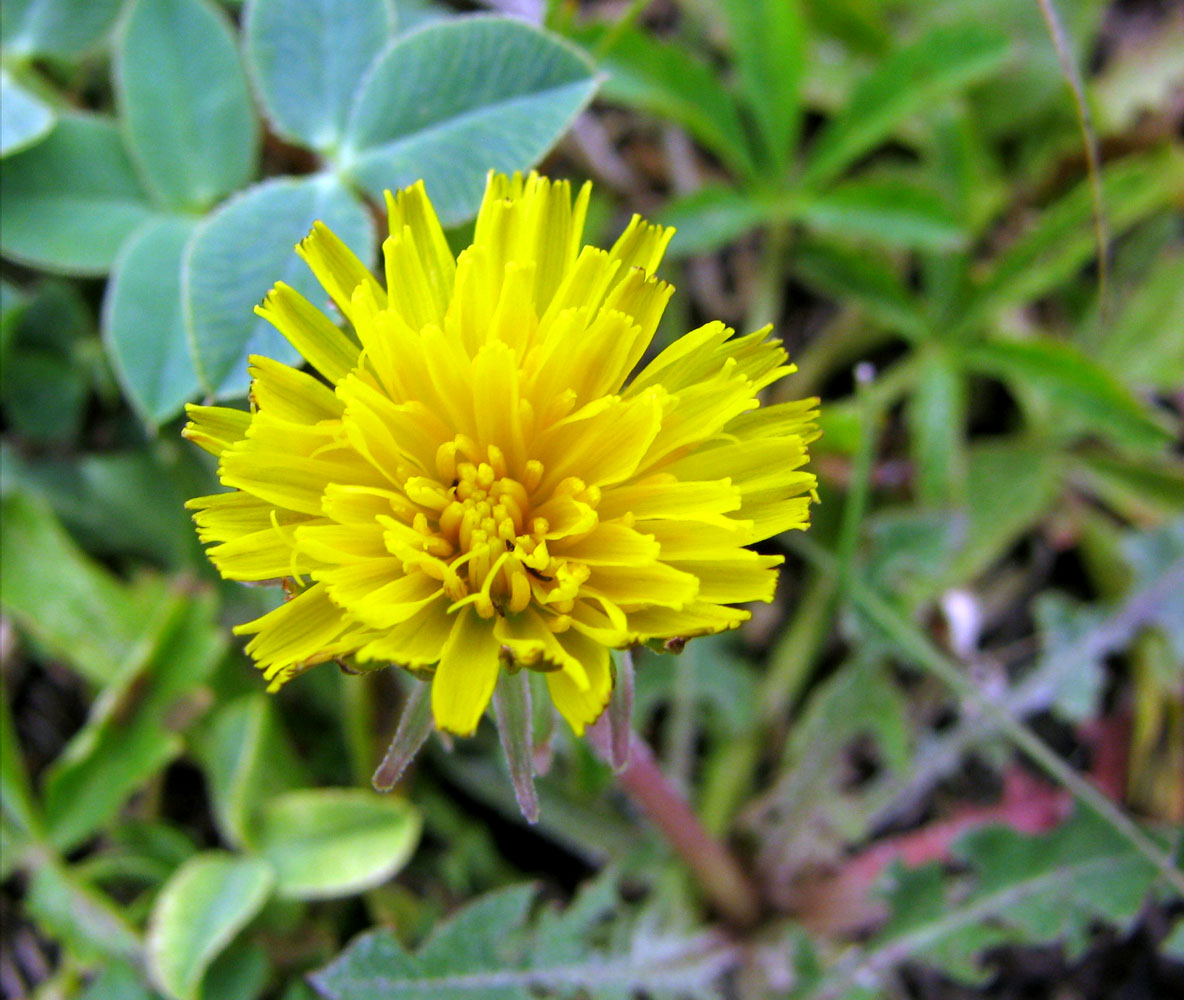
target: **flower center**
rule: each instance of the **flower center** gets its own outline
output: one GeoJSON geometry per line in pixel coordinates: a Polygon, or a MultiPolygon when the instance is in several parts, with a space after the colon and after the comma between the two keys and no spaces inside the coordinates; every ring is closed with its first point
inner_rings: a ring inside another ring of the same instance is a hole
{"type": "MultiPolygon", "coordinates": [[[[473,442],[460,437],[439,447],[436,460],[438,479],[419,475],[405,481],[404,492],[420,509],[411,519],[423,555],[414,560],[418,569],[441,581],[446,595],[453,601],[450,612],[471,603],[482,618],[522,612],[535,600],[559,613],[552,621],[553,628],[564,630],[580,586],[589,576],[588,566],[551,555],[547,542],[558,537],[547,517],[537,515],[534,494],[543,478],[544,466],[537,460],[526,461],[517,477],[510,475],[504,453],[495,446],[489,446],[483,458],[473,442]]],[[[553,491],[557,497],[579,495],[590,510],[595,508],[599,491],[589,491],[580,480],[565,480],[553,491]]]]}

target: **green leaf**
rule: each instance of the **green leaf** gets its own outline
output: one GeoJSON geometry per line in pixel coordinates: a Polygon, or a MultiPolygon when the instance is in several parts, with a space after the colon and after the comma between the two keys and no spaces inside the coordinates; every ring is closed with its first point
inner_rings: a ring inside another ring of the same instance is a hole
{"type": "Polygon", "coordinates": [[[838,243],[805,238],[796,248],[790,261],[794,271],[805,283],[842,302],[858,306],[872,319],[885,327],[918,339],[928,336],[930,328],[914,297],[894,271],[878,257],[868,252],[850,249],[838,243]]]}
{"type": "Polygon", "coordinates": [[[263,808],[255,840],[259,854],[269,862],[277,874],[277,891],[282,897],[302,899],[332,898],[360,892],[383,883],[406,864],[418,843],[421,821],[418,812],[407,801],[366,790],[342,789],[309,789],[289,793],[268,802],[263,808]]]}
{"type": "Polygon", "coordinates": [[[203,975],[210,964],[235,936],[260,910],[270,894],[275,878],[269,864],[258,859],[233,856],[225,852],[211,851],[196,856],[184,864],[167,883],[156,900],[149,922],[147,945],[148,969],[155,983],[172,1000],[196,1000],[203,975]]]}
{"type": "Polygon", "coordinates": [[[38,97],[15,81],[6,69],[0,68],[0,158],[35,144],[52,129],[56,119],[53,110],[38,97]]]}
{"type": "Polygon", "coordinates": [[[653,925],[632,927],[613,913],[619,906],[611,874],[588,886],[562,915],[544,908],[532,926],[527,920],[535,888],[530,885],[514,886],[479,897],[436,928],[420,950],[409,954],[389,931],[381,930],[360,936],[328,966],[312,975],[311,982],[330,1000],[530,1000],[542,995],[586,995],[597,1000],[624,1000],[639,995],[698,998],[718,996],[717,980],[737,959],[736,950],[714,931],[684,936],[662,931],[653,925]],[[603,936],[614,942],[612,950],[597,948],[592,941],[603,936]]]}
{"type": "Polygon", "coordinates": [[[179,209],[202,210],[249,181],[256,169],[258,130],[231,29],[222,11],[204,0],[133,0],[117,38],[113,72],[119,105],[132,153],[149,187],[163,203],[179,209]]]}
{"type": "Polygon", "coordinates": [[[121,0],[5,0],[0,18],[0,30],[6,55],[74,57],[86,51],[109,31],[119,11],[121,0]]]}
{"type": "Polygon", "coordinates": [[[190,517],[182,505],[190,497],[213,490],[209,471],[182,441],[160,439],[149,449],[95,452],[58,459],[41,456],[32,461],[6,447],[0,454],[4,472],[4,493],[21,492],[50,506],[84,548],[97,554],[124,557],[132,553],[164,567],[199,567],[205,563],[190,517]],[[155,502],[145,505],[142,498],[151,496],[155,502]]]}
{"type": "Polygon", "coordinates": [[[46,138],[32,147],[8,157],[0,174],[0,197],[4,206],[4,224],[0,229],[0,247],[5,255],[28,265],[67,274],[102,275],[109,269],[122,243],[152,212],[138,181],[115,124],[107,118],[71,114],[62,116],[46,138]]]}
{"type": "Polygon", "coordinates": [[[70,850],[111,821],[125,801],[181,752],[182,740],[169,726],[169,720],[191,721],[209,699],[195,696],[196,689],[206,680],[226,649],[226,638],[215,622],[216,605],[210,594],[183,596],[174,592],[171,612],[158,630],[153,654],[140,671],[121,676],[93,703],[88,720],[46,772],[44,786],[46,819],[51,842],[63,853],[70,850]]]}
{"type": "Polygon", "coordinates": [[[910,449],[914,467],[914,494],[923,506],[939,508],[959,507],[965,496],[966,449],[965,434],[967,405],[965,379],[944,353],[932,353],[924,358],[915,389],[907,404],[910,436],[910,449]]]}
{"type": "Polygon", "coordinates": [[[0,832],[3,838],[3,856],[0,860],[0,877],[6,878],[12,867],[22,863],[26,849],[44,837],[44,824],[38,807],[35,802],[6,696],[0,687],[0,832]]]}
{"type": "Polygon", "coordinates": [[[794,203],[791,214],[806,225],[820,232],[865,240],[886,246],[910,249],[946,250],[964,245],[967,237],[958,218],[937,193],[914,184],[893,180],[860,179],[836,186],[823,193],[807,195],[794,203]]]}
{"type": "Polygon", "coordinates": [[[197,396],[201,388],[190,355],[184,324],[181,294],[182,260],[187,241],[196,227],[196,220],[169,215],[146,223],[125,243],[115,263],[103,306],[104,341],[115,371],[134,408],[145,422],[154,427],[178,413],[183,403],[197,396]]]}
{"type": "MultiPolygon", "coordinates": [[[[659,41],[648,33],[631,29],[620,33],[603,57],[603,68],[609,72],[603,88],[603,99],[638,108],[681,125],[740,177],[752,178],[757,173],[747,135],[735,103],[714,69],[692,56],[686,46],[659,41]]],[[[572,34],[585,47],[594,50],[605,33],[615,29],[596,26],[577,30],[572,34]]]]}
{"type": "Polygon", "coordinates": [[[354,106],[338,160],[341,171],[380,200],[385,189],[402,188],[421,178],[444,225],[455,225],[472,216],[479,205],[488,170],[511,172],[530,167],[554,144],[593,95],[597,82],[587,58],[559,39],[516,20],[475,16],[432,25],[394,39],[367,75],[354,106]]]}
{"type": "MultiPolygon", "coordinates": [[[[1065,282],[1095,256],[1097,247],[1093,223],[1093,203],[1088,181],[1082,181],[1074,190],[1046,209],[1021,237],[995,258],[966,309],[958,329],[969,329],[1009,304],[1031,301],[1065,282]]],[[[1102,173],[1102,194],[1110,238],[1114,238],[1140,220],[1184,196],[1184,154],[1170,146],[1154,152],[1107,164],[1102,173]]]]}
{"type": "Polygon", "coordinates": [[[1127,384],[1170,392],[1184,383],[1184,253],[1176,252],[1162,257],[1139,286],[1126,296],[1119,314],[1110,322],[1101,322],[1101,338],[1088,352],[1099,364],[1111,370],[1127,384]]]}
{"type": "Polygon", "coordinates": [[[94,329],[90,307],[75,286],[59,281],[50,281],[39,286],[36,293],[13,320],[5,364],[0,370],[0,395],[11,432],[35,443],[60,445],[73,442],[82,429],[94,366],[90,360],[94,329]]]}
{"type": "Polygon", "coordinates": [[[802,181],[815,189],[825,184],[895,131],[902,122],[937,105],[947,97],[995,72],[1009,56],[1008,39],[984,24],[972,23],[938,28],[911,45],[896,50],[856,87],[845,110],[823,131],[809,153],[802,181]]]}
{"type": "Polygon", "coordinates": [[[115,959],[135,959],[140,955],[141,945],[137,932],[108,896],[80,879],[77,872],[56,860],[45,860],[32,875],[26,902],[29,914],[37,921],[46,937],[64,945],[78,961],[89,964],[115,959]]]}
{"type": "Polygon", "coordinates": [[[249,383],[246,364],[248,354],[257,353],[291,364],[300,364],[300,355],[269,323],[254,315],[253,308],[276,281],[285,281],[318,305],[328,298],[293,248],[319,219],[324,222],[367,263],[373,258],[374,226],[367,210],[332,176],[320,174],[298,179],[273,178],[248,189],[212,214],[192,237],[182,270],[186,317],[198,373],[207,390],[221,399],[244,394],[249,383]]]}
{"type": "Polygon", "coordinates": [[[800,88],[805,65],[806,31],[797,0],[726,0],[722,7],[729,25],[740,91],[756,121],[770,178],[775,182],[781,181],[791,154],[795,149],[800,126],[800,88]]]}
{"type": "Polygon", "coordinates": [[[4,559],[0,561],[0,595],[5,609],[25,631],[95,684],[101,685],[137,672],[154,649],[162,614],[167,614],[171,596],[158,586],[132,591],[82,554],[50,513],[24,496],[16,495],[5,498],[0,514],[4,527],[4,559]]]}
{"type": "Polygon", "coordinates": [[[78,1000],[156,1000],[155,995],[143,985],[138,974],[129,963],[117,962],[105,965],[98,977],[78,996],[78,1000]]]}
{"type": "Polygon", "coordinates": [[[675,200],[662,209],[658,221],[677,230],[670,246],[671,257],[678,258],[715,251],[761,225],[774,221],[786,214],[752,194],[735,188],[710,185],[675,200]]]}
{"type": "Polygon", "coordinates": [[[943,579],[934,581],[934,587],[950,586],[964,582],[989,566],[1042,516],[1060,492],[1061,466],[1054,455],[1026,441],[999,440],[971,448],[968,455],[966,494],[968,515],[964,539],[953,559],[948,563],[943,579]]]}
{"type": "Polygon", "coordinates": [[[200,753],[206,775],[214,818],[223,839],[233,846],[254,846],[259,838],[255,817],[267,800],[279,792],[290,790],[297,781],[302,769],[279,728],[271,698],[259,691],[236,699],[221,707],[213,718],[200,753]]]}
{"type": "Polygon", "coordinates": [[[955,356],[960,363],[973,370],[986,373],[1042,394],[1074,415],[1097,433],[1135,448],[1157,449],[1172,442],[1174,436],[1110,373],[1071,344],[1046,338],[1024,341],[990,341],[958,348],[955,356]]]}
{"type": "Polygon", "coordinates": [[[245,58],[267,115],[278,135],[324,153],[332,153],[344,131],[351,105],[366,72],[394,31],[394,9],[384,0],[254,0],[245,8],[245,58]]]}

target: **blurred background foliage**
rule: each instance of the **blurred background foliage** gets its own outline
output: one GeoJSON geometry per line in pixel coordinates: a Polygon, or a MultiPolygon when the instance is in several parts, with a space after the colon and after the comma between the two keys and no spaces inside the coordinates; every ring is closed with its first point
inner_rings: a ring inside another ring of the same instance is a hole
{"type": "Polygon", "coordinates": [[[1184,977],[1184,904],[1131,838],[1179,858],[1184,817],[1184,262],[1184,13],[1157,0],[888,0],[491,2],[497,16],[416,0],[4,0],[0,65],[0,404],[4,423],[0,758],[4,995],[87,1000],[446,997],[1019,997],[1025,983],[1060,983],[1061,996],[1168,995],[1184,977]],[[211,465],[178,439],[183,402],[244,396],[247,353],[296,358],[251,309],[277,278],[313,292],[292,246],[319,217],[376,263],[380,193],[421,177],[461,247],[487,172],[541,164],[550,174],[596,181],[587,242],[610,240],[634,210],[679,227],[664,274],[679,287],[658,339],[718,316],[745,329],[773,320],[801,370],[785,391],[824,397],[817,520],[808,537],[774,541],[789,556],[777,600],[738,634],[692,642],[681,656],[641,655],[635,721],[712,831],[727,839],[764,891],[764,923],[741,937],[718,924],[664,844],[629,812],[605,768],[547,714],[537,719],[542,823],[522,826],[493,734],[430,750],[392,796],[371,792],[368,778],[396,721],[406,680],[392,671],[350,679],[323,668],[269,697],[226,627],[274,605],[278,595],[219,581],[201,555],[182,501],[215,489],[211,465]],[[1044,15],[1051,9],[1080,74],[1103,169],[1092,180],[1074,100],[1044,15]],[[1076,803],[1031,764],[1069,765],[1109,798],[1109,819],[1076,803]]]}

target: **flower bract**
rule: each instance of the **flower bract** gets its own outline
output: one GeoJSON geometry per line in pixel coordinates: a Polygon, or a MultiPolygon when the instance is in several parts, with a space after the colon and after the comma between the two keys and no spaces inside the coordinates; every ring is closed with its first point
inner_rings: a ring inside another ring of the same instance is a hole
{"type": "Polygon", "coordinates": [[[192,405],[185,435],[219,457],[218,478],[231,490],[189,502],[212,563],[228,580],[284,582],[287,601],[236,631],[253,636],[246,648],[274,687],[317,663],[344,659],[361,669],[393,664],[430,675],[435,725],[461,735],[474,731],[502,670],[543,670],[553,702],[578,734],[603,711],[612,689],[611,648],[717,633],[749,617],[737,604],[772,600],[780,557],[752,551],[752,543],[806,525],[816,480],[804,467],[815,431],[816,399],[760,405],[759,392],[791,371],[781,344],[767,328],[741,337],[719,322],[707,323],[654,354],[650,349],[672,286],[654,276],[672,231],[635,218],[609,250],[581,245],[589,185],[574,195],[568,182],[491,174],[471,245],[454,258],[421,182],[387,198],[390,234],[382,246],[386,280],[381,283],[329,229],[318,223],[298,248],[346,326],[285,284],[277,283],[257,310],[296,347],[314,372],[252,356],[251,410],[192,405]]]}

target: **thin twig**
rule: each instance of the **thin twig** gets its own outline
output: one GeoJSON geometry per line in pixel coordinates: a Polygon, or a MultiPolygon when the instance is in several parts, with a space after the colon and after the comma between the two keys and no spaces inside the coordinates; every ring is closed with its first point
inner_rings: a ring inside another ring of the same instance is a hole
{"type": "Polygon", "coordinates": [[[1100,313],[1104,321],[1109,315],[1109,239],[1104,207],[1100,160],[1097,137],[1084,89],[1084,83],[1076,64],[1062,21],[1052,0],[1037,0],[1059,60],[1062,71],[1072,93],[1078,122],[1082,135],[1094,212],[1094,224],[1098,258],[1098,285],[1100,313]]]}

